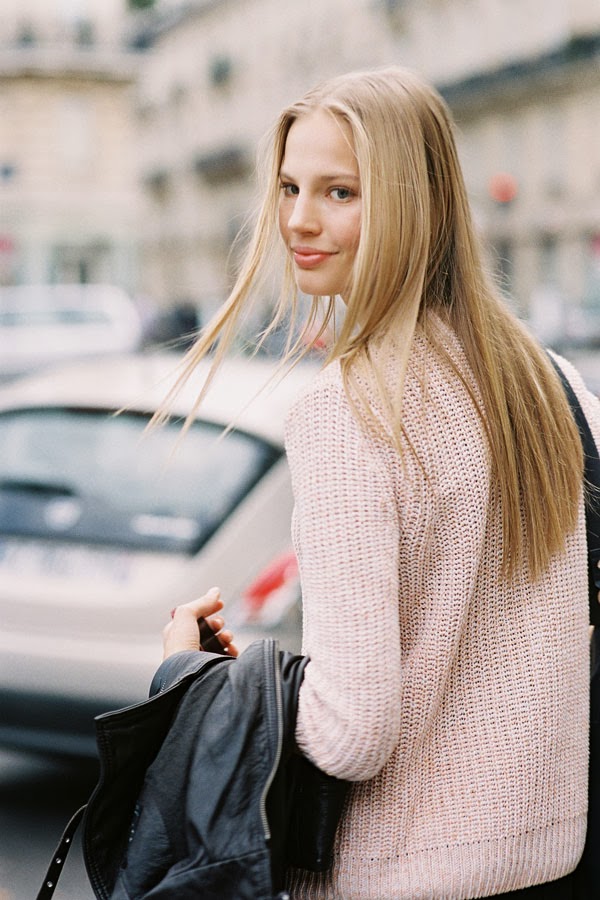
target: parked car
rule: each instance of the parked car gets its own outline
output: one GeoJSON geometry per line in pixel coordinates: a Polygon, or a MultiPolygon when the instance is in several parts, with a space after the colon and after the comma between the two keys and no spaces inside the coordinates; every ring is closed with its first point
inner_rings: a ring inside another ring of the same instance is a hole
{"type": "Polygon", "coordinates": [[[161,631],[172,607],[219,585],[226,605],[226,618],[242,647],[257,637],[274,634],[286,649],[299,650],[300,610],[297,563],[290,549],[291,485],[283,444],[283,421],[290,402],[314,372],[314,365],[298,366],[279,383],[256,395],[273,375],[278,364],[262,359],[232,359],[227,361],[189,431],[182,437],[181,419],[191,408],[207,367],[176,401],[174,420],[155,430],[145,431],[150,416],[172,382],[177,360],[165,353],[73,364],[13,383],[0,392],[0,745],[59,754],[95,755],[93,715],[143,700],[161,656],[161,631]],[[224,427],[233,420],[236,428],[226,433],[224,427]]]}
{"type": "Polygon", "coordinates": [[[60,361],[89,356],[123,353],[136,350],[142,342],[142,321],[134,301],[123,289],[113,285],[95,284],[39,284],[0,287],[0,378],[11,378],[60,361]]]}

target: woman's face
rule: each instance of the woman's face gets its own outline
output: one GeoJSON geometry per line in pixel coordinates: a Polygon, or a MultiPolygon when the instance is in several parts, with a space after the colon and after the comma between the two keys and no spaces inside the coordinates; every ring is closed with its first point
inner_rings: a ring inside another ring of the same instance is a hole
{"type": "Polygon", "coordinates": [[[350,287],[352,267],[358,246],[361,222],[361,198],[358,166],[353,150],[350,127],[343,121],[320,108],[295,120],[288,133],[280,173],[279,228],[292,259],[299,289],[309,295],[328,296],[347,293],[350,287]]]}

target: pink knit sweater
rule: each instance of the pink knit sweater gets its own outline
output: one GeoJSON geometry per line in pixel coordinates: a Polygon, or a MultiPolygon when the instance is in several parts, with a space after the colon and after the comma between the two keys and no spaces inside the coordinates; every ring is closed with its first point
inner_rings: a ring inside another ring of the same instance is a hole
{"type": "MultiPolygon", "coordinates": [[[[566,554],[554,559],[544,579],[533,585],[524,571],[509,585],[500,578],[501,527],[490,505],[489,459],[482,427],[468,394],[421,334],[416,338],[407,376],[402,423],[422,465],[408,449],[403,455],[361,429],[347,400],[337,363],[326,368],[291,410],[287,425],[287,445],[295,495],[294,542],[300,563],[304,605],[304,650],[311,658],[300,693],[297,738],[301,749],[325,771],[356,782],[337,837],[334,868],[325,876],[290,872],[291,897],[350,900],[461,900],[484,897],[559,878],[574,868],[582,851],[586,825],[588,709],[588,625],[585,524],[582,504],[578,531],[569,537],[566,554]]],[[[588,393],[574,369],[562,361],[600,443],[600,403],[588,393]]],[[[446,345],[465,373],[466,364],[455,336],[444,328],[446,345]]]]}

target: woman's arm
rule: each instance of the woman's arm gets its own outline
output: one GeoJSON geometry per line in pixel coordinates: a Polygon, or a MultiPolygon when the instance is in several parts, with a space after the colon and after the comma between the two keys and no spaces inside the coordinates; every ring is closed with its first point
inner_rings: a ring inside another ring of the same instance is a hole
{"type": "Polygon", "coordinates": [[[300,565],[304,612],[304,651],[310,658],[300,693],[296,737],[301,750],[325,771],[343,779],[364,780],[374,776],[382,768],[398,741],[400,717],[400,655],[398,597],[398,564],[399,524],[393,490],[379,450],[360,427],[339,384],[324,383],[298,402],[287,421],[287,448],[295,495],[294,540],[300,565]]]}

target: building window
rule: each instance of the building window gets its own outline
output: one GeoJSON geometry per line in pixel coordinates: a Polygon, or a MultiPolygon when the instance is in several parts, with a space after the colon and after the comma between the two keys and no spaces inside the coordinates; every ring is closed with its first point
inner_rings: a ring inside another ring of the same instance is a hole
{"type": "Polygon", "coordinates": [[[233,66],[230,58],[226,56],[217,56],[211,61],[209,69],[209,76],[211,84],[216,87],[222,87],[228,84],[231,79],[233,66]]]}
{"type": "Polygon", "coordinates": [[[505,171],[511,174],[516,181],[521,180],[524,151],[524,138],[525,124],[521,118],[509,118],[503,120],[502,145],[502,157],[503,167],[505,171]]]}
{"type": "Polygon", "coordinates": [[[16,166],[12,163],[6,162],[0,162],[0,183],[7,184],[13,181],[16,175],[17,170],[16,166]]]}
{"type": "Polygon", "coordinates": [[[381,6],[391,28],[400,31],[406,27],[407,19],[406,14],[407,12],[408,0],[380,0],[381,6]]]}
{"type": "Polygon", "coordinates": [[[21,23],[18,27],[16,34],[16,44],[20,47],[27,47],[34,46],[37,42],[37,35],[35,27],[30,23],[21,23]]]}
{"type": "Polygon", "coordinates": [[[107,243],[99,242],[93,244],[75,245],[57,244],[52,249],[52,267],[51,280],[55,283],[78,283],[82,284],[103,282],[111,280],[111,246],[107,243]]]}
{"type": "Polygon", "coordinates": [[[94,142],[92,108],[88,98],[74,95],[62,97],[58,108],[57,127],[61,157],[65,168],[75,174],[82,174],[89,170],[92,164],[94,155],[94,142]]]}
{"type": "Polygon", "coordinates": [[[590,237],[587,243],[586,264],[586,288],[584,301],[587,308],[593,311],[596,317],[600,317],[600,231],[590,237]]]}
{"type": "Polygon", "coordinates": [[[169,200],[170,182],[169,173],[166,168],[157,167],[146,172],[142,179],[144,186],[152,197],[154,201],[163,205],[169,200]]]}
{"type": "Polygon", "coordinates": [[[96,42],[96,35],[94,22],[89,19],[78,19],[74,25],[74,35],[75,43],[81,47],[92,47],[96,42]]]}
{"type": "Polygon", "coordinates": [[[538,247],[539,270],[529,298],[529,323],[532,330],[541,342],[556,349],[561,349],[565,342],[568,327],[566,303],[559,286],[559,256],[560,246],[555,234],[545,233],[540,236],[538,247]]]}
{"type": "Polygon", "coordinates": [[[213,184],[245,179],[251,170],[251,158],[245,147],[235,144],[230,144],[209,152],[199,154],[194,161],[194,171],[208,182],[213,184]]]}
{"type": "Polygon", "coordinates": [[[546,191],[549,196],[558,198],[564,193],[566,178],[566,169],[565,118],[565,111],[560,107],[550,103],[544,113],[543,142],[544,151],[541,158],[541,162],[544,167],[544,182],[546,191]]]}
{"type": "Polygon", "coordinates": [[[541,237],[540,244],[540,281],[546,284],[558,285],[558,242],[555,234],[545,234],[541,237]]]}

